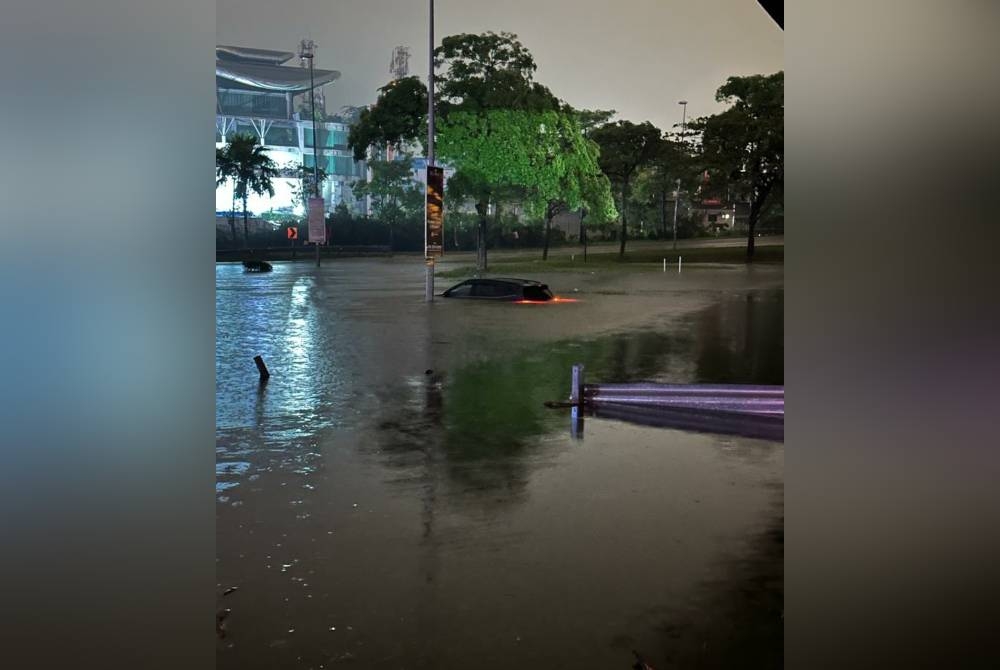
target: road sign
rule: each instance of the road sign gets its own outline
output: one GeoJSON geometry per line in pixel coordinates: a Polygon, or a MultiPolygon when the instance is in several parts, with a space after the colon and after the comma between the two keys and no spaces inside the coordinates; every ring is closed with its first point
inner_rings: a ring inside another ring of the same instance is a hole
{"type": "Polygon", "coordinates": [[[326,232],[324,212],[324,199],[320,197],[310,197],[308,203],[308,242],[316,244],[321,244],[325,242],[326,238],[326,232]]]}
{"type": "Polygon", "coordinates": [[[287,238],[290,240],[294,240],[298,239],[298,232],[297,227],[288,227],[287,230],[287,238]]]}
{"type": "Polygon", "coordinates": [[[427,166],[426,213],[426,256],[439,256],[443,254],[443,202],[444,172],[442,168],[434,166],[427,166]]]}

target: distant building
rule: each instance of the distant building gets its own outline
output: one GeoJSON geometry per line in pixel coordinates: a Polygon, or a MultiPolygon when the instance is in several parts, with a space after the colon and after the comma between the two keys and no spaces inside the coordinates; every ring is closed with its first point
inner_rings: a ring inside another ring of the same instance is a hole
{"type": "MultiPolygon", "coordinates": [[[[312,169],[316,160],[310,104],[310,68],[285,65],[296,53],[234,46],[216,46],[216,147],[222,147],[229,136],[238,133],[255,135],[264,146],[267,153],[283,172],[281,179],[276,180],[274,198],[251,196],[247,209],[257,215],[270,210],[302,213],[302,204],[293,194],[300,184],[297,177],[299,165],[312,169]]],[[[365,178],[366,169],[363,161],[356,162],[347,144],[349,129],[347,119],[327,120],[323,87],[340,78],[340,71],[313,68],[317,111],[316,142],[320,148],[320,167],[328,175],[321,191],[330,212],[343,200],[352,210],[364,209],[364,204],[353,197],[350,186],[353,181],[365,178]]],[[[232,187],[227,185],[216,190],[216,210],[229,210],[232,205],[232,187]]]]}
{"type": "Polygon", "coordinates": [[[745,230],[747,218],[749,213],[749,203],[734,202],[717,199],[705,199],[692,203],[691,211],[696,221],[702,229],[708,232],[718,234],[745,230]]]}

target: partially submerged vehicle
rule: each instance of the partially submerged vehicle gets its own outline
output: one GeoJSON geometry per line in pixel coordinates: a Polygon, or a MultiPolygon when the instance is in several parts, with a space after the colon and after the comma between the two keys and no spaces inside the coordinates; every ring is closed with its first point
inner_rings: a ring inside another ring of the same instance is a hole
{"type": "Polygon", "coordinates": [[[443,292],[442,297],[451,298],[472,299],[517,302],[544,302],[558,300],[546,284],[532,280],[513,278],[474,278],[462,282],[443,292]]]}
{"type": "Polygon", "coordinates": [[[273,270],[272,265],[266,261],[260,260],[244,260],[243,265],[246,272],[269,272],[273,270]]]}

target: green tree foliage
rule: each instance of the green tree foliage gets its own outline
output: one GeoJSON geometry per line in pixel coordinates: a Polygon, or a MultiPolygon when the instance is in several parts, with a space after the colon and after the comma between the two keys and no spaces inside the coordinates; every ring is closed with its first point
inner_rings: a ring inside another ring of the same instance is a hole
{"type": "MultiPolygon", "coordinates": [[[[234,168],[228,152],[225,148],[216,148],[216,188],[222,186],[234,178],[234,168]]],[[[231,237],[234,248],[238,245],[234,216],[235,205],[234,203],[229,212],[228,223],[230,227],[231,237]]],[[[235,191],[234,189],[233,199],[235,203],[235,191]]]]}
{"type": "MultiPolygon", "coordinates": [[[[443,159],[456,168],[458,179],[453,186],[453,193],[482,196],[485,188],[494,199],[504,189],[513,189],[530,212],[545,219],[547,241],[553,217],[562,212],[576,210],[586,205],[597,219],[613,218],[616,214],[607,179],[599,170],[597,145],[584,136],[574,116],[556,111],[535,112],[522,110],[493,109],[479,112],[452,112],[442,124],[438,149],[443,159]]],[[[546,245],[542,258],[548,258],[546,245]]]]}
{"type": "Polygon", "coordinates": [[[648,220],[658,219],[660,224],[659,235],[664,238],[670,235],[668,221],[671,217],[668,213],[668,202],[672,203],[675,197],[681,197],[683,193],[692,191],[698,185],[699,167],[679,141],[672,141],[665,138],[660,144],[659,149],[646,166],[640,168],[634,181],[632,204],[648,214],[648,220]],[[680,192],[675,196],[678,187],[677,180],[680,180],[680,192]]]}
{"type": "Polygon", "coordinates": [[[544,86],[532,80],[537,67],[531,52],[510,32],[487,32],[482,34],[461,34],[445,37],[439,47],[435,49],[435,67],[444,69],[437,79],[436,99],[439,103],[439,113],[444,116],[452,112],[476,112],[498,109],[515,109],[535,111],[558,110],[560,105],[559,100],[544,86]]]}
{"type": "Polygon", "coordinates": [[[624,257],[627,235],[627,206],[632,185],[639,169],[650,164],[662,149],[661,131],[648,122],[637,124],[624,120],[598,127],[591,132],[591,137],[600,147],[600,167],[611,183],[619,197],[621,221],[620,252],[619,257],[624,257]]]}
{"type": "Polygon", "coordinates": [[[347,144],[352,148],[355,160],[363,160],[369,147],[385,148],[389,146],[399,147],[408,142],[416,140],[426,133],[426,116],[428,105],[426,86],[414,76],[396,80],[379,89],[380,94],[378,100],[371,108],[360,110],[357,123],[352,124],[347,144]]]}
{"type": "Polygon", "coordinates": [[[717,101],[731,104],[730,108],[719,114],[694,120],[689,127],[700,135],[701,159],[710,176],[712,186],[717,189],[729,188],[747,198],[751,204],[747,227],[747,260],[752,263],[754,252],[754,232],[763,213],[783,200],[783,71],[770,75],[757,75],[745,77],[731,77],[718,90],[716,96],[717,101]]]}
{"type": "Polygon", "coordinates": [[[414,219],[423,213],[425,194],[423,188],[412,179],[412,159],[406,155],[403,159],[391,161],[373,161],[369,163],[372,173],[371,181],[359,181],[352,184],[353,193],[359,197],[370,196],[372,200],[372,208],[376,218],[387,225],[389,230],[389,247],[393,247],[394,230],[405,220],[414,219]]]}
{"type": "Polygon", "coordinates": [[[247,246],[249,238],[247,203],[250,192],[262,196],[265,192],[270,196],[274,195],[272,180],[280,175],[276,165],[265,153],[256,136],[247,134],[238,134],[231,137],[227,145],[216,152],[216,176],[218,184],[230,179],[234,182],[234,195],[241,200],[243,216],[244,238],[244,246],[247,246]]]}
{"type": "MultiPolygon", "coordinates": [[[[499,222],[502,202],[521,201],[539,216],[547,216],[547,224],[557,212],[587,205],[596,218],[615,216],[609,185],[597,166],[598,148],[584,136],[580,118],[592,124],[614,112],[577,112],[562,103],[545,87],[533,80],[536,65],[531,54],[512,33],[484,33],[447,36],[435,51],[435,66],[441,71],[436,88],[436,156],[457,171],[449,180],[447,199],[452,201],[473,200],[477,214],[478,268],[485,270],[490,213],[499,222]]],[[[422,139],[426,126],[426,89],[414,77],[385,87],[375,106],[352,127],[350,143],[357,157],[364,155],[370,146],[381,147],[422,139]]]]}
{"type": "Polygon", "coordinates": [[[574,109],[566,105],[564,110],[575,115],[581,128],[585,134],[589,135],[593,130],[608,123],[617,114],[616,110],[594,110],[574,109]]]}

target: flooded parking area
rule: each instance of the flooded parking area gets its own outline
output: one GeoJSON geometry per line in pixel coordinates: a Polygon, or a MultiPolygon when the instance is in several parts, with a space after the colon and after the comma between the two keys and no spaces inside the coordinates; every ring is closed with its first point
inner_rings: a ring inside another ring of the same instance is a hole
{"type": "MultiPolygon", "coordinates": [[[[217,265],[217,509],[218,664],[220,668],[629,668],[637,649],[653,667],[778,667],[782,648],[783,444],[775,442],[587,419],[583,439],[573,439],[567,412],[543,404],[568,397],[572,364],[584,363],[589,380],[783,384],[783,276],[781,267],[686,267],[683,273],[636,270],[531,275],[575,302],[535,305],[444,300],[423,303],[423,263],[412,259],[360,259],[307,263],[277,263],[269,274],[247,274],[236,264],[217,265]],[[262,355],[273,377],[259,385],[253,356],[262,355]]],[[[438,293],[457,281],[437,279],[438,293]]]]}

